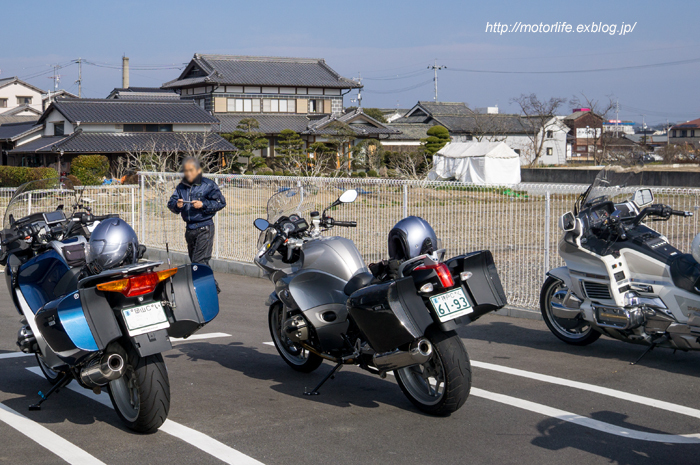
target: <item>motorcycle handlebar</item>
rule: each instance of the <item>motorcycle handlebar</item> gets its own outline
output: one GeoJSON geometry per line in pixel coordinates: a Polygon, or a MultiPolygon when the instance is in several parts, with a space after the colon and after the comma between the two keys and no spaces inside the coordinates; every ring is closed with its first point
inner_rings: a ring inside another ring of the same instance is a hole
{"type": "Polygon", "coordinates": [[[671,215],[686,217],[690,217],[693,216],[693,213],[688,211],[683,211],[671,210],[671,215]]]}
{"type": "Polygon", "coordinates": [[[282,235],[278,234],[275,238],[271,244],[269,248],[265,253],[266,256],[270,256],[274,254],[281,245],[285,242],[285,238],[282,235]]]}
{"type": "Polygon", "coordinates": [[[357,227],[357,222],[355,221],[336,221],[334,220],[333,224],[334,226],[347,227],[357,227]]]}

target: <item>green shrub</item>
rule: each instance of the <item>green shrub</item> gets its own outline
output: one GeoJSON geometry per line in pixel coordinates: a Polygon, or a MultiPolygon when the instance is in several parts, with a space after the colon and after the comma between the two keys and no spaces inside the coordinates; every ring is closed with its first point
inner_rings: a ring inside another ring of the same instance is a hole
{"type": "Polygon", "coordinates": [[[80,180],[75,176],[73,175],[68,175],[67,178],[73,186],[80,186],[81,184],[80,180]]]}
{"type": "Polygon", "coordinates": [[[370,169],[367,173],[368,176],[374,178],[375,178],[379,177],[379,173],[375,170],[374,169],[370,169]]]}
{"type": "Polygon", "coordinates": [[[109,161],[107,157],[102,155],[81,155],[74,158],[71,163],[71,174],[77,177],[83,185],[98,185],[102,183],[104,178],[109,174],[109,161]]]}
{"type": "Polygon", "coordinates": [[[285,173],[281,170],[276,170],[278,171],[274,171],[274,175],[277,176],[283,176],[284,174],[285,173]]]}
{"type": "Polygon", "coordinates": [[[274,173],[273,169],[272,169],[268,167],[265,167],[257,171],[257,174],[264,175],[273,175],[274,173]]]}
{"type": "Polygon", "coordinates": [[[357,173],[358,177],[362,178],[366,178],[367,177],[367,173],[363,171],[361,171],[357,173]]]}
{"type": "Polygon", "coordinates": [[[31,181],[58,177],[58,174],[54,168],[34,168],[24,167],[0,166],[0,187],[17,187],[23,184],[31,181]]]}

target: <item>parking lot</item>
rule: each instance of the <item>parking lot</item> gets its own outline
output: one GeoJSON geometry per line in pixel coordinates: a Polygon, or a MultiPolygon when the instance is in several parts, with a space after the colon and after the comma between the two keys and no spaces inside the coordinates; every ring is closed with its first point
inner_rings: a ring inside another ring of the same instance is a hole
{"type": "Polygon", "coordinates": [[[172,397],[169,421],[155,435],[139,436],[123,428],[104,393],[99,397],[82,388],[66,389],[47,401],[41,411],[28,412],[27,406],[37,400],[37,392],[50,386],[39,375],[34,357],[17,355],[15,341],[20,319],[2,288],[0,303],[0,461],[16,463],[104,463],[108,464],[243,463],[285,464],[294,463],[428,463],[492,463],[547,464],[552,463],[687,464],[700,462],[700,354],[655,350],[637,365],[629,365],[645,348],[603,338],[587,348],[570,347],[558,341],[540,321],[489,315],[459,330],[472,360],[473,383],[471,396],[461,410],[446,419],[422,415],[406,399],[390,375],[385,380],[355,368],[345,368],[314,397],[302,396],[332,367],[328,363],[312,374],[299,374],[287,367],[269,341],[264,301],[272,289],[266,280],[219,274],[221,314],[195,338],[174,343],[174,349],[165,354],[171,385],[172,397]]]}

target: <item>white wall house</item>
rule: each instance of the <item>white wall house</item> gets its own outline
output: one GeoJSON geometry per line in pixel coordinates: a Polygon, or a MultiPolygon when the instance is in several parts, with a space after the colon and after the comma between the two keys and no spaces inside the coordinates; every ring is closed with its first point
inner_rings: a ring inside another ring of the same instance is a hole
{"type": "Polygon", "coordinates": [[[41,115],[42,111],[42,96],[46,92],[15,77],[12,78],[0,79],[0,114],[20,116],[41,115]]]}

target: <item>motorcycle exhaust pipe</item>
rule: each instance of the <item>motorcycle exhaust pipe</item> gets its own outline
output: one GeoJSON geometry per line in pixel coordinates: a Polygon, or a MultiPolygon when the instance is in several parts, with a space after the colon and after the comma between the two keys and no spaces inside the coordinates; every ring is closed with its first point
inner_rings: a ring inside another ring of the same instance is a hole
{"type": "Polygon", "coordinates": [[[120,378],[124,373],[126,367],[124,359],[120,354],[113,353],[103,355],[100,359],[94,359],[84,368],[80,371],[80,378],[83,384],[90,388],[101,387],[116,379],[120,378]]]}
{"type": "Polygon", "coordinates": [[[413,343],[408,351],[394,350],[396,351],[380,354],[374,354],[373,359],[375,367],[382,373],[402,368],[427,362],[431,357],[433,353],[433,347],[429,340],[425,339],[419,339],[413,343]]]}

